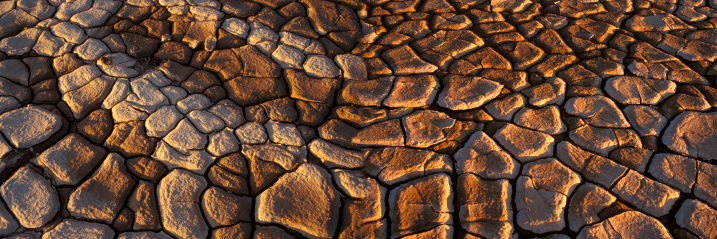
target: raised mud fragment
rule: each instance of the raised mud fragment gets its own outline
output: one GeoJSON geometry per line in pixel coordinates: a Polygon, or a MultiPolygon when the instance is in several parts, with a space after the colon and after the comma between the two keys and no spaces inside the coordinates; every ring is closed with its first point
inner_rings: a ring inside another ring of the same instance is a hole
{"type": "Polygon", "coordinates": [[[319,167],[308,164],[303,164],[295,171],[284,175],[273,185],[257,197],[255,211],[256,218],[259,222],[276,223],[297,231],[308,237],[317,238],[329,238],[336,232],[338,223],[340,202],[338,192],[331,183],[331,177],[329,173],[319,167]]]}

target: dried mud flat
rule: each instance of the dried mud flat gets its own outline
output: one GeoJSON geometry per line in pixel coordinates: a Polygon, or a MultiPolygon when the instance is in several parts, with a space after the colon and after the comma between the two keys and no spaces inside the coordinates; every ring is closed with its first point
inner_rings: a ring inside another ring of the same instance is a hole
{"type": "Polygon", "coordinates": [[[13,0],[0,2],[0,237],[17,238],[571,238],[717,238],[717,1],[713,0],[397,0],[13,0]]]}

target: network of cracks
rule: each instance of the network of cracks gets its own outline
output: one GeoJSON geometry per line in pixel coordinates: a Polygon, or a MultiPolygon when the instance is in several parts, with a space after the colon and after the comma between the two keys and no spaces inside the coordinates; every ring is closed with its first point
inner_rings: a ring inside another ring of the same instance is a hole
{"type": "Polygon", "coordinates": [[[11,0],[0,3],[0,236],[18,239],[62,238],[530,238],[717,238],[717,1],[711,0],[248,0],[11,0]]]}

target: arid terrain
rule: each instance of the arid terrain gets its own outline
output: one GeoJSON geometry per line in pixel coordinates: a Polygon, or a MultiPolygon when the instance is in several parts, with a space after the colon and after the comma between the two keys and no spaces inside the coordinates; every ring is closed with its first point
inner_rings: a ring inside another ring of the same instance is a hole
{"type": "Polygon", "coordinates": [[[525,238],[716,239],[717,231],[717,0],[190,0],[4,0],[0,2],[0,237],[18,239],[74,239],[269,238],[344,239],[525,238]]]}

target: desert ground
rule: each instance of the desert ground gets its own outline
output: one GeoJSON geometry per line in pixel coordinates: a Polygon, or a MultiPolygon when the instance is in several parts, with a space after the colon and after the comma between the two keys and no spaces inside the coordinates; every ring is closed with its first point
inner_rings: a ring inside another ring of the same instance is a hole
{"type": "Polygon", "coordinates": [[[5,0],[0,3],[0,237],[18,239],[65,239],[277,238],[340,239],[526,238],[717,239],[717,0],[181,0],[5,0]]]}

